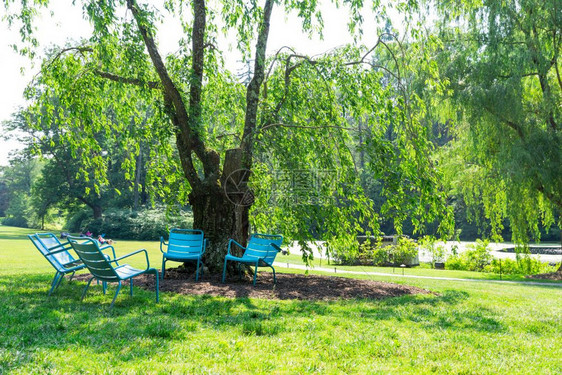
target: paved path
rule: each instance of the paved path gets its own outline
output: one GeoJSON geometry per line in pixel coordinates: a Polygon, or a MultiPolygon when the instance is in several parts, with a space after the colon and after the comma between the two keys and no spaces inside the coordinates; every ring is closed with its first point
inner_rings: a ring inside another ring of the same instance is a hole
{"type": "Polygon", "coordinates": [[[465,279],[461,278],[439,277],[401,274],[359,271],[354,271],[338,269],[334,272],[334,268],[314,267],[313,268],[303,265],[284,262],[275,262],[274,266],[278,267],[317,271],[333,273],[362,275],[385,276],[408,278],[443,280],[469,282],[485,282],[489,283],[512,284],[539,286],[545,286],[562,288],[562,283],[553,283],[529,281],[494,280],[484,279],[465,279]]]}

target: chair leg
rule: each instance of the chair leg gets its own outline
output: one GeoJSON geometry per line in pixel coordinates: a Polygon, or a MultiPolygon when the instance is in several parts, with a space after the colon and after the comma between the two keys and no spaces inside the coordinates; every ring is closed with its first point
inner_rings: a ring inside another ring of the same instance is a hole
{"type": "Polygon", "coordinates": [[[276,275],[275,270],[273,266],[269,266],[272,270],[273,271],[274,285],[276,285],[276,275]]]}
{"type": "Polygon", "coordinates": [[[162,279],[164,279],[165,273],[165,265],[166,261],[165,257],[163,257],[162,262],[162,279]]]}
{"type": "Polygon", "coordinates": [[[110,307],[111,308],[113,307],[118,294],[122,286],[122,284],[120,280],[118,283],[118,286],[114,296],[111,304],[110,307]]]}
{"type": "Polygon", "coordinates": [[[196,281],[198,281],[199,277],[200,262],[198,258],[197,260],[197,264],[196,275],[196,281]]]}
{"type": "Polygon", "coordinates": [[[107,289],[107,282],[103,281],[102,284],[103,293],[105,296],[107,289]]]}
{"type": "Polygon", "coordinates": [[[254,287],[256,285],[257,275],[258,268],[258,264],[256,264],[255,269],[253,283],[254,287]]]}
{"type": "Polygon", "coordinates": [[[224,263],[223,272],[222,279],[222,283],[225,283],[226,272],[227,264],[227,259],[225,259],[224,263]]]}
{"type": "Polygon", "coordinates": [[[59,281],[60,274],[58,271],[56,272],[51,284],[51,287],[48,293],[49,297],[51,295],[59,281]]]}
{"type": "Polygon", "coordinates": [[[130,296],[133,296],[133,278],[131,278],[129,279],[130,285],[130,296]]]}
{"type": "Polygon", "coordinates": [[[60,276],[58,282],[56,284],[55,289],[59,289],[58,288],[60,285],[64,277],[64,274],[62,273],[60,273],[60,276]]]}
{"type": "Polygon", "coordinates": [[[90,285],[94,278],[95,277],[91,277],[88,282],[86,286],[83,291],[81,298],[81,300],[82,302],[90,285]]]}
{"type": "Polygon", "coordinates": [[[73,271],[72,274],[69,279],[69,282],[72,281],[73,278],[75,274],[75,271],[73,271]]]}

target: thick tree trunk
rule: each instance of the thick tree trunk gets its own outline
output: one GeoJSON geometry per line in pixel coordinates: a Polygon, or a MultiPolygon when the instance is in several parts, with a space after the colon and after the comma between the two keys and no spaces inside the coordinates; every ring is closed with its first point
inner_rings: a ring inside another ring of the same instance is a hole
{"type": "MultiPolygon", "coordinates": [[[[248,211],[249,207],[235,205],[227,195],[222,187],[218,185],[204,191],[192,191],[189,196],[189,200],[194,216],[193,229],[202,229],[208,242],[204,258],[204,262],[211,273],[218,273],[222,272],[225,256],[227,252],[228,243],[229,239],[234,239],[241,244],[245,245],[247,241],[248,231],[248,211]]],[[[233,248],[233,253],[237,255],[241,255],[238,248],[233,248]]],[[[228,270],[229,275],[235,271],[232,265],[228,270]]]]}

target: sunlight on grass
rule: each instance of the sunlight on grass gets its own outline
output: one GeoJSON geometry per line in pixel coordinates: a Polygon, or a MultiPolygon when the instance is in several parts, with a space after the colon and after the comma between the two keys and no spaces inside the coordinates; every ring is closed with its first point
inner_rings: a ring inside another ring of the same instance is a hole
{"type": "MultiPolygon", "coordinates": [[[[562,329],[562,288],[420,279],[392,279],[382,276],[356,275],[352,277],[408,284],[431,290],[434,294],[406,296],[381,300],[325,301],[269,300],[182,295],[162,292],[160,304],[154,303],[154,291],[136,288],[134,298],[122,293],[111,311],[109,307],[114,286],[110,287],[109,295],[102,295],[101,286],[94,285],[82,303],[79,298],[85,283],[65,281],[52,297],[46,296],[53,270],[25,236],[29,231],[0,227],[0,344],[0,373],[104,373],[110,371],[126,373],[346,373],[466,373],[489,374],[504,373],[553,374],[562,372],[560,336],[562,329]]],[[[159,267],[158,242],[117,241],[116,250],[120,255],[141,247],[148,248],[153,266],[159,267]]],[[[280,272],[302,272],[278,268],[280,272]]]]}

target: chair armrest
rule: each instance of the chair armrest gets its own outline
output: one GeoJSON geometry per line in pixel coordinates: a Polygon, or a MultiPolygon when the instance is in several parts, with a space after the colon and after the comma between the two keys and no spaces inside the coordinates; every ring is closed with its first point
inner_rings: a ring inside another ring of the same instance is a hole
{"type": "MultiPolygon", "coordinates": [[[[273,247],[277,252],[281,252],[284,256],[285,255],[289,252],[287,251],[282,249],[281,247],[274,243],[270,243],[271,247],[273,247]]],[[[269,254],[269,251],[268,252],[269,254]]]]}
{"type": "Polygon", "coordinates": [[[233,239],[231,239],[229,240],[228,249],[228,253],[226,254],[231,254],[231,244],[233,243],[239,247],[244,250],[246,250],[246,248],[233,239]]]}
{"type": "Polygon", "coordinates": [[[207,239],[204,239],[203,249],[201,253],[202,256],[204,253],[205,253],[207,245],[207,239]]]}
{"type": "Polygon", "coordinates": [[[162,236],[160,238],[160,250],[163,254],[164,253],[162,245],[166,245],[167,247],[168,243],[165,242],[162,236]]]}
{"type": "Polygon", "coordinates": [[[86,267],[84,263],[80,260],[76,261],[64,264],[62,266],[65,270],[67,272],[79,270],[84,269],[82,268],[86,267]],[[71,267],[66,267],[69,265],[74,265],[71,267]]]}
{"type": "Polygon", "coordinates": [[[136,251],[135,251],[120,257],[112,260],[110,260],[110,263],[114,262],[118,264],[117,261],[127,258],[142,252],[145,254],[146,263],[147,265],[146,269],[147,271],[150,267],[148,256],[146,249],[141,249],[136,251]]]}
{"type": "Polygon", "coordinates": [[[111,245],[107,245],[103,247],[100,247],[100,250],[103,251],[109,248],[112,250],[113,258],[114,260],[116,257],[116,255],[114,247],[111,245]]]}

